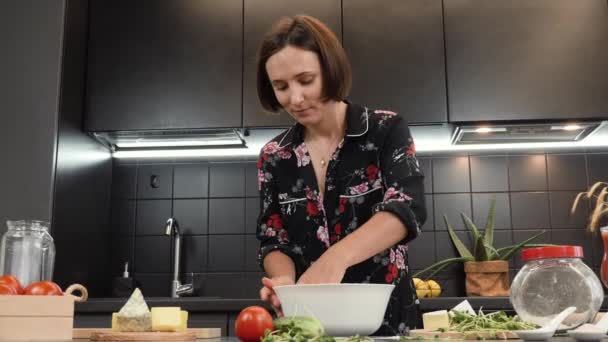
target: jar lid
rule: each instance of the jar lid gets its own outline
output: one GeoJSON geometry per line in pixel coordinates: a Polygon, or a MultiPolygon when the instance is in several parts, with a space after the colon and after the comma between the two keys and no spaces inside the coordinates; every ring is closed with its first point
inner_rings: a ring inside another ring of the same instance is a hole
{"type": "Polygon", "coordinates": [[[545,247],[539,247],[524,249],[522,252],[522,261],[528,261],[541,259],[556,258],[583,258],[583,248],[580,246],[547,246],[545,247]]]}

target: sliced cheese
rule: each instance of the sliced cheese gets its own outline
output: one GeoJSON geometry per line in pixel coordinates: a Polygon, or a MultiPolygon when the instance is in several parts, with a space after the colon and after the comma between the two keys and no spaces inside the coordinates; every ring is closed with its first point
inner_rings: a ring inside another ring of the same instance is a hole
{"type": "Polygon", "coordinates": [[[431,331],[436,331],[440,329],[449,329],[449,318],[447,310],[441,310],[439,311],[430,312],[422,314],[423,320],[424,330],[431,331]]]}
{"type": "Polygon", "coordinates": [[[183,310],[181,312],[180,310],[181,318],[181,323],[180,327],[178,331],[181,332],[187,332],[188,312],[183,310]]]}
{"type": "Polygon", "coordinates": [[[171,332],[175,332],[180,330],[182,326],[182,316],[181,312],[180,307],[154,307],[151,309],[152,327],[152,331],[171,332]]]}
{"type": "Polygon", "coordinates": [[[112,313],[112,323],[111,327],[112,331],[119,331],[118,328],[117,319],[117,315],[118,313],[114,312],[116,313],[112,313]]]}
{"type": "Polygon", "coordinates": [[[127,302],[116,315],[116,327],[117,331],[126,332],[139,332],[152,331],[151,313],[146,303],[140,290],[136,288],[127,302]]]}

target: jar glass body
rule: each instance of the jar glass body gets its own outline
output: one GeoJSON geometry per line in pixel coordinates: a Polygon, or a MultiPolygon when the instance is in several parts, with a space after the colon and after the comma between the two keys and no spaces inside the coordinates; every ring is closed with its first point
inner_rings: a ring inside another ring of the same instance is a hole
{"type": "Polygon", "coordinates": [[[16,277],[24,287],[34,282],[44,280],[52,280],[54,266],[55,252],[55,247],[53,239],[49,233],[49,223],[44,221],[24,220],[18,221],[7,221],[8,230],[3,236],[0,243],[0,274],[10,274],[16,277]]]}
{"type": "Polygon", "coordinates": [[[602,286],[598,278],[590,268],[579,258],[549,258],[528,261],[516,275],[511,286],[510,300],[516,312],[523,320],[535,323],[541,326],[567,307],[575,306],[577,310],[562,323],[561,329],[570,329],[588,322],[593,319],[599,310],[603,300],[604,294],[602,286]]]}

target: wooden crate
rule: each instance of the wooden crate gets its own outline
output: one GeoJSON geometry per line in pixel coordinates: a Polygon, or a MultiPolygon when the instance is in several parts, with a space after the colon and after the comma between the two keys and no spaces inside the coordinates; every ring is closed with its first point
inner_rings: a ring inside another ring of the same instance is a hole
{"type": "Polygon", "coordinates": [[[0,341],[18,341],[22,340],[35,341],[53,340],[58,341],[62,340],[71,341],[72,335],[75,297],[71,295],[57,296],[6,295],[0,296],[0,341]]]}

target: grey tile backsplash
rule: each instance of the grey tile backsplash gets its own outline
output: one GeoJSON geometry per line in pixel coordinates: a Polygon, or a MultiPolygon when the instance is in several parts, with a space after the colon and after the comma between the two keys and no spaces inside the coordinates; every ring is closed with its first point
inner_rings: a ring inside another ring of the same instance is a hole
{"type": "MultiPolygon", "coordinates": [[[[147,296],[168,296],[171,276],[173,247],[170,237],[163,235],[166,218],[175,217],[184,236],[182,243],[182,281],[194,281],[197,295],[242,298],[257,298],[262,273],[256,261],[258,243],[255,234],[257,217],[260,207],[257,185],[256,160],[222,162],[208,161],[181,163],[160,161],[146,164],[129,163],[122,160],[114,164],[112,194],[112,274],[120,275],[125,261],[130,262],[132,275],[139,281],[147,296]]],[[[419,157],[425,176],[425,199],[428,209],[428,219],[423,228],[423,234],[410,245],[410,268],[420,270],[436,261],[457,255],[446,229],[442,215],[446,216],[465,244],[472,245],[460,215],[462,211],[481,227],[485,225],[491,198],[496,197],[495,246],[502,247],[517,243],[541,231],[546,231],[536,242],[582,245],[585,250],[585,262],[597,269],[602,256],[600,239],[584,231],[589,209],[585,202],[574,216],[569,215],[569,210],[576,193],[596,181],[608,179],[608,153],[546,153],[513,155],[427,156],[419,157]]],[[[442,283],[446,296],[464,295],[462,265],[456,265],[435,277],[442,283]]],[[[512,273],[516,272],[522,265],[518,255],[511,262],[512,273]]]]}

